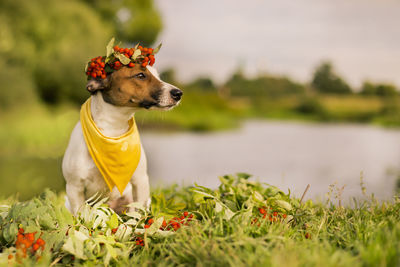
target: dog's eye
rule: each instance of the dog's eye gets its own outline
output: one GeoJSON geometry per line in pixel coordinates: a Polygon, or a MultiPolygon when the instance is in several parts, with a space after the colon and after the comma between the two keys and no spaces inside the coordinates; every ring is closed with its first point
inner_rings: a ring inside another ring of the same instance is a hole
{"type": "Polygon", "coordinates": [[[143,73],[139,73],[137,74],[133,77],[140,79],[145,79],[146,77],[147,76],[143,73]]]}

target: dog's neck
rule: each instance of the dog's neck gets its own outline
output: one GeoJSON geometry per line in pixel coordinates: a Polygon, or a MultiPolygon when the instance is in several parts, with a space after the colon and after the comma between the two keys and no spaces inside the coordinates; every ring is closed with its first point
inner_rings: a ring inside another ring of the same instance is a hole
{"type": "Polygon", "coordinates": [[[106,136],[113,137],[117,137],[123,135],[129,128],[129,121],[134,114],[135,110],[130,107],[121,107],[115,106],[104,101],[102,94],[99,92],[93,95],[92,94],[91,107],[91,111],[92,117],[96,125],[102,133],[106,136]]]}

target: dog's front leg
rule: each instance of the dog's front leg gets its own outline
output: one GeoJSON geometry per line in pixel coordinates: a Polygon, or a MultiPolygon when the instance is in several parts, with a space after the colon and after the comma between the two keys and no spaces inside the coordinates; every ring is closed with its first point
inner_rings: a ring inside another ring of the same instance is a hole
{"type": "Polygon", "coordinates": [[[139,175],[141,176],[136,176],[134,175],[131,181],[132,187],[133,197],[133,201],[142,203],[144,206],[148,208],[150,204],[150,193],[149,178],[147,174],[147,173],[143,174],[139,175]]]}
{"type": "Polygon", "coordinates": [[[139,202],[146,206],[145,207],[149,208],[151,200],[150,197],[150,192],[149,177],[147,173],[147,162],[145,153],[143,147],[141,147],[141,156],[140,161],[136,170],[131,179],[133,200],[135,202],[139,202]]]}
{"type": "Polygon", "coordinates": [[[84,186],[81,184],[75,184],[70,182],[66,184],[66,192],[69,204],[69,209],[72,214],[76,215],[79,209],[85,202],[84,190],[84,186]]]}

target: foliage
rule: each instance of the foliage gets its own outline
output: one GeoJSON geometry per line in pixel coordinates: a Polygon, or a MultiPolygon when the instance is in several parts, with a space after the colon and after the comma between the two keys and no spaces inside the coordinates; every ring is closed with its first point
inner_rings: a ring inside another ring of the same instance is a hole
{"type": "Polygon", "coordinates": [[[157,35],[162,30],[162,24],[160,15],[154,6],[153,1],[143,0],[127,0],[111,2],[107,0],[82,0],[92,7],[101,15],[102,19],[106,21],[107,24],[111,24],[115,32],[118,39],[133,43],[140,42],[145,45],[149,45],[153,43],[157,35]]]}
{"type": "Polygon", "coordinates": [[[360,93],[364,95],[369,95],[367,96],[375,95],[385,97],[392,97],[397,95],[398,93],[395,86],[390,84],[374,84],[370,82],[367,81],[363,83],[360,93]]]}
{"type": "Polygon", "coordinates": [[[323,106],[317,97],[309,97],[305,96],[307,97],[303,97],[298,105],[295,110],[300,113],[305,114],[314,114],[323,118],[323,117],[326,113],[323,106]]]}
{"type": "Polygon", "coordinates": [[[300,94],[305,92],[305,86],[301,84],[297,83],[286,77],[282,77],[269,75],[261,75],[255,78],[251,79],[246,77],[239,71],[238,71],[232,75],[232,76],[226,83],[224,87],[228,88],[231,96],[247,96],[252,98],[286,96],[295,94],[300,94]]]}
{"type": "Polygon", "coordinates": [[[103,53],[104,45],[113,35],[126,42],[133,42],[142,39],[147,43],[153,42],[161,28],[160,18],[151,1],[134,0],[116,1],[105,1],[73,0],[69,1],[51,0],[26,1],[22,0],[6,0],[0,2],[0,23],[3,27],[0,31],[0,67],[13,75],[9,77],[1,75],[2,93],[8,98],[6,104],[2,103],[2,108],[14,105],[19,102],[13,95],[17,94],[23,98],[25,94],[30,95],[35,91],[45,102],[54,104],[64,101],[71,101],[79,104],[88,96],[84,89],[85,77],[82,73],[86,61],[91,57],[103,53]],[[121,12],[129,15],[129,19],[125,21],[120,21],[121,12]],[[2,92],[7,89],[15,91],[2,92]]]}
{"type": "Polygon", "coordinates": [[[283,265],[300,266],[320,265],[329,266],[353,266],[378,265],[395,266],[400,264],[400,245],[398,241],[400,237],[400,201],[395,197],[393,201],[380,203],[372,198],[361,201],[355,201],[352,208],[333,205],[334,199],[328,199],[327,204],[315,204],[310,200],[303,203],[298,199],[281,191],[275,187],[250,180],[247,174],[220,176],[221,185],[215,190],[196,185],[192,187],[179,189],[175,186],[154,192],[150,211],[137,203],[130,204],[131,211],[121,215],[115,214],[99,196],[91,198],[81,209],[76,217],[71,216],[64,206],[62,197],[57,197],[47,190],[40,197],[24,202],[3,202],[0,211],[0,240],[1,246],[0,261],[2,265],[24,264],[29,265],[37,264],[47,266],[51,263],[56,266],[82,265],[86,266],[101,265],[124,266],[137,264],[144,265],[205,265],[210,266],[232,265],[236,266],[261,265],[279,266],[283,265]],[[44,252],[37,251],[40,257],[19,258],[15,244],[18,228],[23,228],[25,233],[34,232],[41,233],[41,237],[44,241],[44,252]],[[194,217],[175,230],[166,230],[163,222],[174,216],[182,218],[194,217]]]}
{"type": "Polygon", "coordinates": [[[327,62],[323,62],[315,70],[311,84],[312,87],[319,92],[323,93],[338,94],[347,94],[351,93],[351,89],[349,85],[340,77],[334,72],[333,68],[331,63],[327,62]]]}
{"type": "Polygon", "coordinates": [[[192,81],[188,84],[185,85],[185,89],[192,90],[199,90],[209,92],[216,92],[217,90],[217,88],[213,81],[210,78],[206,77],[199,77],[192,81]]]}

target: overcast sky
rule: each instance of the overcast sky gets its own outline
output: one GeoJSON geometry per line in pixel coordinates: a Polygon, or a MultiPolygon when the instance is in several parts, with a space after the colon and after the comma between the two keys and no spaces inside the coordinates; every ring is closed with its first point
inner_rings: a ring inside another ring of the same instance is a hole
{"type": "Polygon", "coordinates": [[[367,79],[377,82],[393,82],[400,88],[400,0],[299,0],[293,1],[249,0],[155,0],[163,16],[164,28],[158,39],[163,42],[163,47],[157,59],[157,67],[162,70],[170,66],[175,68],[179,79],[186,80],[202,75],[208,75],[220,82],[224,81],[240,64],[250,76],[264,71],[276,74],[286,74],[300,81],[309,80],[314,68],[321,60],[328,59],[333,62],[338,72],[354,86],[359,86],[363,80],[367,79]]]}

